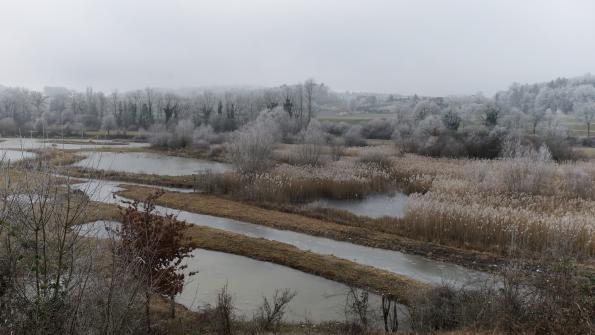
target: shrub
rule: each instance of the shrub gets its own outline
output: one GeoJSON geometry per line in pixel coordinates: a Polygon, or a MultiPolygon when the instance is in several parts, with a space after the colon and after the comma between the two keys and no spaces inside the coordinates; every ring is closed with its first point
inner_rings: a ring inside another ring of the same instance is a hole
{"type": "Polygon", "coordinates": [[[323,144],[325,142],[323,133],[315,122],[311,122],[307,129],[300,134],[301,142],[291,159],[294,164],[299,165],[304,165],[317,166],[321,164],[323,144]]]}
{"type": "Polygon", "coordinates": [[[357,125],[350,127],[345,133],[343,139],[344,137],[344,142],[346,146],[365,146],[366,142],[361,133],[361,126],[357,125]]]}
{"type": "Polygon", "coordinates": [[[361,133],[364,138],[373,139],[390,139],[393,133],[395,128],[395,124],[394,120],[384,119],[373,119],[364,124],[361,129],[361,133]]]}
{"type": "Polygon", "coordinates": [[[275,135],[278,131],[277,125],[269,119],[257,119],[256,121],[243,127],[241,130],[235,133],[231,141],[226,147],[229,160],[234,166],[237,171],[242,174],[251,174],[264,171],[271,166],[271,161],[274,145],[276,140],[275,135]]]}
{"type": "Polygon", "coordinates": [[[217,334],[227,335],[231,335],[233,333],[234,309],[232,297],[228,290],[228,286],[226,285],[218,292],[217,299],[217,303],[214,309],[213,314],[211,318],[211,322],[213,323],[213,327],[217,332],[217,334]]]}
{"type": "Polygon", "coordinates": [[[500,155],[502,148],[502,144],[508,133],[502,128],[498,128],[496,127],[490,131],[484,130],[473,130],[468,132],[464,132],[462,136],[464,144],[468,157],[491,159],[496,158],[500,155]]]}
{"type": "Polygon", "coordinates": [[[170,148],[181,148],[186,147],[191,145],[193,140],[194,125],[191,120],[179,120],[175,127],[172,135],[169,139],[167,145],[170,148]]]}
{"type": "Polygon", "coordinates": [[[263,303],[259,308],[254,320],[260,330],[277,332],[286,310],[287,306],[296,295],[296,292],[286,289],[287,290],[280,291],[276,290],[273,297],[270,301],[265,297],[263,299],[263,303]]]}
{"type": "Polygon", "coordinates": [[[238,123],[236,119],[229,118],[223,115],[221,115],[215,114],[217,115],[213,115],[209,121],[209,123],[215,131],[216,132],[228,132],[236,130],[238,127],[238,123]]]}
{"type": "Polygon", "coordinates": [[[350,128],[348,124],[344,122],[340,122],[324,121],[325,122],[321,122],[321,126],[322,130],[332,135],[339,136],[341,136],[345,134],[349,128],[350,128]]]}
{"type": "Polygon", "coordinates": [[[476,284],[471,288],[457,288],[445,285],[432,288],[427,291],[418,292],[412,300],[410,308],[410,325],[415,332],[431,332],[464,329],[479,331],[484,330],[499,330],[508,333],[571,334],[587,334],[593,331],[592,318],[595,312],[594,298],[587,279],[578,272],[575,265],[567,260],[542,260],[542,265],[536,268],[522,264],[511,265],[498,273],[497,280],[485,282],[480,286],[476,284]]]}
{"type": "Polygon", "coordinates": [[[168,131],[165,126],[160,124],[155,124],[157,125],[153,125],[149,131],[149,136],[148,141],[154,146],[167,148],[169,144],[172,143],[173,134],[168,131]]]}

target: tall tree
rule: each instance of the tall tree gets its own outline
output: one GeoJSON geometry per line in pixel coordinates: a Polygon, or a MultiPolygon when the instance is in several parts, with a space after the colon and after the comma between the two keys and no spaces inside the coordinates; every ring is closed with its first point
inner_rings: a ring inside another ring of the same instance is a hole
{"type": "Polygon", "coordinates": [[[312,79],[308,79],[304,84],[304,92],[305,100],[307,115],[307,121],[305,126],[306,126],[310,123],[311,119],[313,116],[314,108],[314,104],[316,84],[314,80],[312,79]]]}

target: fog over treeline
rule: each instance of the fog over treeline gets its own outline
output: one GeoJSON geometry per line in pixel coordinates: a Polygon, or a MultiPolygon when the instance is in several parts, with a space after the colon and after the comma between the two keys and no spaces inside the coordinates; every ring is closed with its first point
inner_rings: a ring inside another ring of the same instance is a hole
{"type": "MultiPolygon", "coordinates": [[[[559,78],[548,82],[529,84],[515,84],[489,98],[480,94],[442,97],[405,96],[397,94],[387,94],[336,92],[324,84],[311,79],[299,83],[268,88],[239,87],[235,88],[216,87],[212,88],[171,90],[154,88],[147,88],[123,92],[101,92],[89,88],[83,92],[60,87],[45,87],[42,92],[19,87],[0,87],[0,131],[1,135],[50,134],[55,131],[67,135],[76,135],[88,130],[148,130],[157,126],[174,127],[182,121],[196,127],[207,124],[216,132],[232,131],[253,120],[264,110],[281,109],[289,118],[296,119],[305,127],[317,114],[386,113],[386,118],[403,126],[413,121],[429,124],[438,123],[447,128],[457,128],[474,124],[484,124],[490,128],[497,125],[508,128],[524,128],[535,134],[544,123],[554,126],[561,115],[572,115],[578,121],[590,126],[595,110],[595,77],[590,74],[573,78],[559,78]]],[[[370,137],[389,138],[395,134],[388,130],[383,134],[366,134],[370,137]]]]}

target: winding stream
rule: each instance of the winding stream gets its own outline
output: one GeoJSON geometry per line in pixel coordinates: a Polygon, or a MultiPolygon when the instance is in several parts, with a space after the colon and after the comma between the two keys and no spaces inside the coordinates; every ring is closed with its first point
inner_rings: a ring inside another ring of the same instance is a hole
{"type": "MultiPolygon", "coordinates": [[[[383,269],[398,274],[404,275],[422,282],[434,284],[448,283],[455,285],[471,284],[476,281],[482,281],[488,279],[488,274],[470,270],[458,265],[431,260],[420,256],[407,254],[396,251],[374,248],[309,235],[285,230],[281,230],[236,220],[182,211],[161,206],[157,206],[156,210],[162,213],[172,213],[177,215],[179,219],[194,224],[230,231],[252,237],[264,238],[289,244],[303,250],[307,250],[320,254],[326,254],[353,261],[357,263],[383,269]]],[[[122,183],[104,181],[90,181],[72,186],[87,193],[92,200],[110,203],[117,203],[126,199],[112,194],[122,189],[117,186],[122,183]]]]}

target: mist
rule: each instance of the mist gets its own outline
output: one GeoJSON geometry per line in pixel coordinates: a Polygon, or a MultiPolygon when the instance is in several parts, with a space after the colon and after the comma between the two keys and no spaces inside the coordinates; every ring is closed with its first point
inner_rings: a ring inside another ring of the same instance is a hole
{"type": "Polygon", "coordinates": [[[267,0],[245,1],[139,1],[78,1],[60,0],[51,2],[26,0],[1,2],[0,38],[3,42],[0,64],[0,84],[40,89],[44,86],[64,86],[80,90],[90,86],[103,91],[126,90],[147,86],[169,88],[239,85],[252,86],[273,86],[300,81],[312,77],[337,90],[431,95],[470,94],[480,91],[490,95],[514,82],[539,82],[562,76],[569,77],[581,75],[595,70],[595,23],[591,16],[595,11],[595,3],[588,1],[354,1],[275,1],[267,0]]]}

